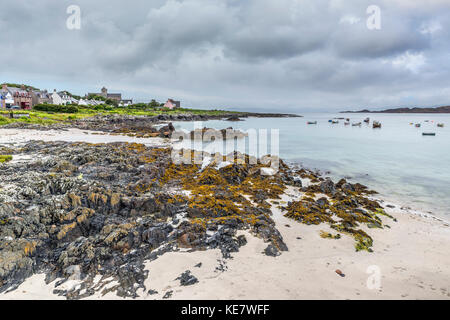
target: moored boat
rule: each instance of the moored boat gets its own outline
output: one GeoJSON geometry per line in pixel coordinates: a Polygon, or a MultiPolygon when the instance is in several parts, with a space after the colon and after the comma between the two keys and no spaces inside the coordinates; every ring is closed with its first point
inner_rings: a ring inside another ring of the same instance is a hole
{"type": "Polygon", "coordinates": [[[436,136],[436,133],[432,133],[428,132],[428,133],[425,132],[421,134],[424,136],[436,136]]]}
{"type": "Polygon", "coordinates": [[[420,128],[421,126],[421,124],[419,123],[417,124],[415,124],[416,129],[417,128],[420,128]]]}
{"type": "Polygon", "coordinates": [[[373,128],[381,128],[382,126],[380,122],[378,121],[374,121],[373,124],[373,128]]]}
{"type": "Polygon", "coordinates": [[[445,127],[444,126],[444,124],[442,123],[438,123],[437,126],[441,128],[445,127]]]}
{"type": "Polygon", "coordinates": [[[366,118],[364,121],[365,123],[369,123],[370,122],[370,118],[366,118]]]}
{"type": "Polygon", "coordinates": [[[307,124],[312,125],[316,125],[317,123],[317,121],[308,121],[307,124]]]}
{"type": "Polygon", "coordinates": [[[352,126],[360,126],[363,124],[360,122],[358,123],[353,123],[352,126]]]}

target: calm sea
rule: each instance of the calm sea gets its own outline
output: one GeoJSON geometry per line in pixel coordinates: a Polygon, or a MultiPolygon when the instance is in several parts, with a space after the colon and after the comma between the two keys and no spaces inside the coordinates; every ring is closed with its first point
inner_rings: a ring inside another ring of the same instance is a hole
{"type": "MultiPolygon", "coordinates": [[[[218,129],[230,127],[243,130],[254,129],[279,129],[279,155],[286,161],[300,164],[305,167],[326,172],[335,180],[345,177],[354,182],[360,182],[376,190],[386,199],[411,208],[433,213],[439,216],[450,217],[450,115],[409,114],[305,114],[303,118],[250,118],[240,122],[214,121],[204,121],[201,126],[218,129]],[[367,117],[382,122],[382,129],[375,129],[363,122],[362,127],[344,126],[344,120],[339,120],[339,124],[330,124],[329,120],[338,117],[350,118],[352,123],[361,122],[367,117]],[[435,132],[437,136],[423,136],[422,132],[435,132]],[[308,125],[306,121],[317,121],[317,125],[308,125]],[[445,123],[445,128],[437,128],[437,123],[445,123]],[[410,123],[420,123],[422,128],[417,128],[410,123]]],[[[175,127],[193,131],[194,126],[193,122],[176,122],[175,127]]]]}

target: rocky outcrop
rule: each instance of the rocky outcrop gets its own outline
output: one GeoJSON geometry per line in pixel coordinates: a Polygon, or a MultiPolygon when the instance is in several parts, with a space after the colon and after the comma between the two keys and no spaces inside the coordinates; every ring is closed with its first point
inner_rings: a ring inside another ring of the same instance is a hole
{"type": "Polygon", "coordinates": [[[33,155],[32,161],[8,163],[0,166],[0,178],[2,182],[0,197],[0,291],[13,290],[28,277],[35,273],[45,272],[47,282],[56,284],[54,293],[70,299],[80,299],[91,295],[97,291],[104,293],[112,291],[123,297],[136,297],[139,289],[146,290],[144,282],[148,275],[143,262],[155,259],[166,252],[187,248],[194,250],[216,248],[221,250],[224,259],[228,258],[247,242],[244,236],[237,236],[237,230],[247,230],[282,249],[286,247],[264,203],[271,196],[271,189],[276,187],[260,179],[249,166],[233,165],[228,168],[215,169],[211,167],[201,173],[196,165],[178,167],[172,164],[170,149],[151,148],[136,144],[121,143],[99,144],[52,142],[31,142],[25,145],[7,150],[13,154],[33,155]],[[253,206],[244,198],[228,191],[230,183],[253,195],[261,187],[267,188],[264,194],[255,198],[261,206],[253,206]],[[205,192],[204,196],[186,197],[180,193],[182,189],[192,190],[194,194],[205,192]],[[208,187],[216,190],[214,202],[206,195],[208,187]],[[71,288],[63,286],[69,280],[76,280],[79,284],[71,288]],[[217,201],[224,203],[221,208],[214,206],[217,201]]]}

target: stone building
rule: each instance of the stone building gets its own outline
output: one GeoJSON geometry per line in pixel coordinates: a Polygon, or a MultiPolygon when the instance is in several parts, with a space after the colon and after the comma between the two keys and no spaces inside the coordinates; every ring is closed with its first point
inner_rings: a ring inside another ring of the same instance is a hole
{"type": "Polygon", "coordinates": [[[23,84],[20,88],[14,87],[9,87],[5,84],[3,84],[2,87],[2,92],[7,93],[5,94],[9,93],[12,97],[14,101],[14,105],[16,105],[23,109],[31,109],[33,104],[32,103],[32,96],[30,92],[26,90],[24,85],[23,84]]]}
{"type": "Polygon", "coordinates": [[[34,106],[38,104],[46,104],[44,103],[51,104],[52,102],[52,98],[51,94],[49,94],[47,90],[40,91],[36,90],[32,90],[31,92],[32,100],[32,106],[34,106]]]}

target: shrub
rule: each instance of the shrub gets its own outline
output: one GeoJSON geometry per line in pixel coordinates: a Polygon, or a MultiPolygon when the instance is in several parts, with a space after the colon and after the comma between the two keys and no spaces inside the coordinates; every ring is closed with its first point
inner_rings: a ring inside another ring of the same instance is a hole
{"type": "Polygon", "coordinates": [[[11,121],[7,118],[3,116],[0,116],[0,125],[5,125],[10,123],[11,121]]]}
{"type": "Polygon", "coordinates": [[[79,111],[77,106],[71,105],[64,105],[44,104],[41,104],[34,106],[33,110],[40,111],[48,112],[63,113],[76,113],[79,111]]]}
{"type": "Polygon", "coordinates": [[[0,155],[0,163],[8,162],[12,160],[13,157],[10,155],[0,155]]]}

